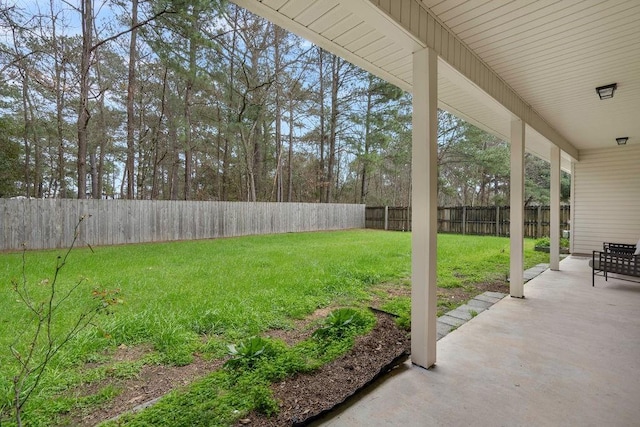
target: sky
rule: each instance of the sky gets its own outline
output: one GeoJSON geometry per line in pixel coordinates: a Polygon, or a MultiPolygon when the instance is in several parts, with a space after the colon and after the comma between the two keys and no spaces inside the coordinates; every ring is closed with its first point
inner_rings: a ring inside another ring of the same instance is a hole
{"type": "MultiPolygon", "coordinates": [[[[31,23],[35,24],[34,19],[39,16],[42,16],[46,23],[50,24],[52,20],[52,8],[57,21],[57,33],[63,35],[72,36],[81,34],[80,4],[80,0],[70,0],[66,1],[54,0],[28,0],[12,1],[0,0],[0,8],[15,7],[23,16],[23,23],[31,23]]],[[[109,2],[105,1],[94,1],[94,7],[95,11],[97,28],[102,28],[105,24],[115,22],[115,15],[121,11],[114,10],[114,6],[109,2]]],[[[10,33],[7,28],[1,28],[0,33],[4,39],[3,42],[8,42],[7,37],[10,33]]]]}

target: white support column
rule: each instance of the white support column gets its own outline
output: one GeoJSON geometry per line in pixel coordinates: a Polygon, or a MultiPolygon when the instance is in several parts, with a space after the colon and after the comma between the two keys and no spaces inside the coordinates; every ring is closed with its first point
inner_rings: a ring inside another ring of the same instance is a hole
{"type": "Polygon", "coordinates": [[[561,155],[559,147],[553,145],[551,149],[551,157],[550,176],[551,180],[550,187],[550,266],[551,270],[559,270],[559,257],[560,235],[560,167],[561,155]]]}
{"type": "Polygon", "coordinates": [[[413,53],[413,100],[412,141],[412,251],[411,334],[411,361],[415,364],[427,369],[436,363],[437,322],[436,269],[437,206],[437,54],[432,50],[427,48],[413,53]]]}
{"type": "Polygon", "coordinates": [[[571,164],[571,173],[570,196],[570,222],[569,226],[570,232],[570,253],[574,253],[574,236],[575,212],[575,180],[576,174],[575,167],[576,169],[576,164],[572,159],[571,164]]]}
{"type": "Polygon", "coordinates": [[[510,150],[511,154],[510,191],[510,294],[512,297],[523,298],[524,278],[523,279],[524,261],[524,158],[525,134],[525,123],[517,117],[511,120],[511,141],[510,150]]]}

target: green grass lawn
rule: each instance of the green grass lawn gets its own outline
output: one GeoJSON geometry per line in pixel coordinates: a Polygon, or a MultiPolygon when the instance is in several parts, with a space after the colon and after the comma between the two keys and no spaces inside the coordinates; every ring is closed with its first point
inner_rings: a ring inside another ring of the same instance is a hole
{"type": "MultiPolygon", "coordinates": [[[[410,279],[410,233],[367,230],[287,234],[197,241],[76,249],[72,251],[57,283],[62,292],[82,280],[73,297],[64,302],[64,309],[55,321],[60,328],[71,324],[81,311],[91,303],[93,289],[119,289],[121,302],[110,315],[101,315],[96,321],[97,327],[88,329],[59,353],[26,411],[26,416],[32,413],[31,425],[45,424],[56,410],[53,395],[78,384],[110,375],[134,375],[142,363],[189,364],[195,351],[213,359],[225,355],[227,345],[274,328],[291,328],[293,320],[303,318],[318,308],[330,306],[366,306],[374,295],[374,288],[382,283],[407,287],[410,279]],[[104,360],[119,344],[130,346],[144,343],[152,346],[153,352],[142,362],[121,365],[108,372],[77,369],[85,363],[104,360]]],[[[509,240],[504,238],[452,235],[438,235],[438,285],[443,288],[464,287],[476,282],[505,280],[509,266],[509,240]]],[[[26,351],[25,336],[19,334],[24,330],[29,314],[12,289],[11,280],[22,281],[22,253],[0,253],[0,408],[9,404],[12,377],[16,367],[8,347],[16,342],[19,350],[26,351]]],[[[65,251],[34,251],[25,253],[25,278],[35,299],[43,297],[51,283],[57,257],[65,251]]],[[[525,242],[526,267],[548,261],[548,254],[533,251],[533,240],[525,242]]],[[[62,413],[75,403],[58,404],[62,413]]]]}

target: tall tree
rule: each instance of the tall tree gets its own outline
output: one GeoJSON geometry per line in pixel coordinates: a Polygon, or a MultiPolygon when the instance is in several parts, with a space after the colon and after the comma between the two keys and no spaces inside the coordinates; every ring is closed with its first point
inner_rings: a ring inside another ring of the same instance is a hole
{"type": "Polygon", "coordinates": [[[324,200],[327,204],[332,201],[332,191],[334,187],[334,174],[336,159],[337,133],[338,117],[340,107],[338,103],[338,92],[341,85],[341,75],[340,70],[345,62],[335,55],[332,55],[331,62],[331,109],[329,127],[329,136],[328,159],[326,177],[326,185],[325,189],[326,193],[324,200]]]}
{"type": "Polygon", "coordinates": [[[106,44],[151,22],[168,12],[168,6],[157,11],[150,17],[143,21],[138,22],[123,30],[94,43],[94,21],[93,0],[81,0],[81,5],[79,9],[81,26],[82,42],[79,81],[79,99],[77,129],[78,136],[77,167],[77,175],[78,198],[86,198],[86,166],[88,142],[87,132],[91,113],[89,103],[89,96],[91,81],[91,74],[92,56],[95,50],[106,44]]]}
{"type": "Polygon", "coordinates": [[[19,180],[20,174],[20,145],[15,139],[17,132],[14,121],[6,117],[0,117],[0,198],[5,197],[12,197],[18,195],[18,189],[15,184],[19,180]]]}
{"type": "Polygon", "coordinates": [[[356,129],[348,138],[352,151],[356,157],[355,159],[359,181],[358,195],[354,201],[366,204],[369,193],[369,182],[372,174],[377,172],[384,173],[382,170],[387,151],[392,140],[402,138],[401,131],[409,125],[408,117],[402,113],[404,108],[401,100],[403,93],[399,88],[368,73],[363,72],[359,78],[362,82],[366,82],[359,91],[363,99],[363,111],[352,109],[351,120],[354,124],[356,129]]]}
{"type": "Polygon", "coordinates": [[[131,27],[133,28],[130,35],[127,88],[126,110],[127,114],[127,150],[125,167],[127,180],[127,199],[133,199],[135,195],[134,193],[135,143],[135,124],[134,101],[137,89],[136,80],[137,57],[138,11],[138,0],[131,0],[131,27]]]}
{"type": "Polygon", "coordinates": [[[326,195],[325,186],[330,184],[325,181],[325,153],[326,137],[325,114],[325,100],[324,55],[324,50],[319,47],[318,50],[318,67],[319,77],[318,75],[319,85],[318,101],[319,107],[319,166],[318,171],[320,190],[319,202],[326,202],[325,195],[326,195]]]}
{"type": "Polygon", "coordinates": [[[60,195],[62,197],[67,197],[65,138],[65,132],[64,130],[66,122],[64,118],[67,101],[67,64],[69,60],[68,41],[68,37],[59,37],[58,23],[64,16],[61,11],[56,8],[54,0],[50,0],[49,5],[49,9],[51,24],[51,49],[54,65],[54,73],[52,81],[55,98],[55,104],[56,118],[55,122],[57,150],[57,167],[55,183],[52,192],[52,196],[60,195]]]}
{"type": "Polygon", "coordinates": [[[93,11],[93,0],[81,0],[80,12],[82,32],[82,41],[80,71],[80,96],[78,109],[77,132],[78,136],[77,147],[77,198],[85,198],[87,194],[86,189],[86,167],[87,147],[88,143],[87,132],[88,124],[91,116],[89,108],[90,73],[91,59],[91,55],[94,48],[93,41],[93,24],[94,20],[93,11]]]}

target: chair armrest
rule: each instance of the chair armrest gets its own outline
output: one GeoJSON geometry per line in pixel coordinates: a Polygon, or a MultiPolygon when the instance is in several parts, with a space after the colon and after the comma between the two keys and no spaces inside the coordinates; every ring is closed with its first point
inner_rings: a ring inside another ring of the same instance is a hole
{"type": "Polygon", "coordinates": [[[630,244],[616,243],[604,242],[603,245],[603,251],[617,255],[633,255],[636,249],[636,244],[630,244]]]}

